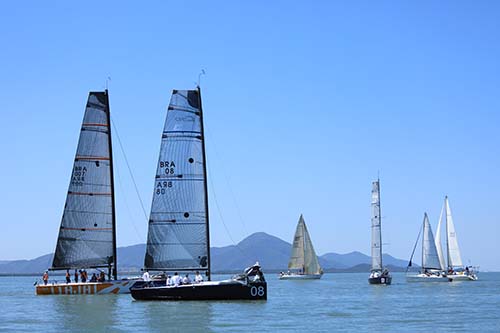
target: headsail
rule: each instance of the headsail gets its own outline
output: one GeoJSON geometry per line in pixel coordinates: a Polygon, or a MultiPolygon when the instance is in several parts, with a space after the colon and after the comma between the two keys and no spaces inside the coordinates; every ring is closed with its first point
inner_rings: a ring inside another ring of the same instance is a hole
{"type": "Polygon", "coordinates": [[[440,215],[436,233],[435,242],[436,247],[438,256],[439,257],[440,265],[442,270],[445,270],[446,266],[445,265],[444,255],[443,254],[441,242],[441,227],[443,219],[443,215],[445,208],[444,204],[443,206],[440,215]]]}
{"type": "Polygon", "coordinates": [[[371,216],[372,230],[371,252],[372,260],[372,270],[382,270],[382,251],[381,228],[381,223],[380,192],[380,187],[379,180],[372,183],[372,193],[371,198],[372,218],[371,216]]]}
{"type": "MultiPolygon", "coordinates": [[[[115,247],[114,212],[114,195],[113,191],[111,141],[109,109],[109,101],[107,91],[103,92],[90,92],[86,107],[65,205],[53,262],[52,269],[86,268],[110,266],[116,259],[115,247]]],[[[116,264],[113,268],[116,272],[116,264]]]]}
{"type": "Polygon", "coordinates": [[[321,274],[321,268],[317,256],[315,252],[304,220],[301,214],[294,237],[294,240],[292,248],[292,252],[288,267],[290,269],[302,269],[304,274],[321,274]]]}
{"type": "Polygon", "coordinates": [[[448,197],[446,195],[445,199],[446,219],[447,240],[448,262],[448,267],[450,268],[463,266],[457,238],[451,212],[448,201],[448,197]]]}
{"type": "Polygon", "coordinates": [[[439,269],[441,268],[435,244],[434,238],[430,224],[428,218],[427,213],[425,213],[424,218],[423,226],[422,263],[422,268],[427,269],[439,269]]]}
{"type": "Polygon", "coordinates": [[[155,270],[199,270],[209,272],[209,250],[207,194],[201,98],[199,89],[195,90],[174,90],[168,108],[161,144],[156,174],[152,205],[150,215],[147,245],[144,268],[155,270]]]}

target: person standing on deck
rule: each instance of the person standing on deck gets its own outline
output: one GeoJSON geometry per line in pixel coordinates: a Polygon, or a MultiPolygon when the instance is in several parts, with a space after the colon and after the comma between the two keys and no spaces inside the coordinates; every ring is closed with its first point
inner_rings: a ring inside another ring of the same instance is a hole
{"type": "Polygon", "coordinates": [[[79,277],[78,272],[75,268],[74,279],[75,283],[78,283],[79,277]]]}
{"type": "Polygon", "coordinates": [[[43,275],[42,278],[42,279],[44,283],[44,285],[47,285],[49,278],[48,271],[46,270],[43,275]]]}
{"type": "Polygon", "coordinates": [[[67,284],[71,283],[71,276],[69,272],[69,269],[68,269],[65,274],[66,282],[67,284]]]}

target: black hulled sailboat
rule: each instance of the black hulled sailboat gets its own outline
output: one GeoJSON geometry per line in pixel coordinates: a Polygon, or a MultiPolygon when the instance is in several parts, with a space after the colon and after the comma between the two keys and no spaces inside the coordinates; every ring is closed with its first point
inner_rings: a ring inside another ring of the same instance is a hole
{"type": "Polygon", "coordinates": [[[200,88],[193,90],[174,90],[168,108],[162,139],[155,181],[154,191],[149,223],[147,246],[144,266],[147,271],[180,272],[184,274],[197,271],[203,273],[207,281],[187,284],[133,287],[131,291],[134,299],[139,300],[263,300],[267,299],[267,285],[258,263],[246,269],[243,274],[224,281],[211,281],[209,224],[206,161],[202,106],[200,88]]]}

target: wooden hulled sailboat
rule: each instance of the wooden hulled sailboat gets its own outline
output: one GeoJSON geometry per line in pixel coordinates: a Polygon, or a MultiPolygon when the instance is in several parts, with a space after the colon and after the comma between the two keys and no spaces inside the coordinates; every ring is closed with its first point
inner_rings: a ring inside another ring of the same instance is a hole
{"type": "Polygon", "coordinates": [[[381,284],[390,285],[392,281],[392,277],[388,269],[384,269],[382,263],[382,248],[381,225],[380,189],[380,181],[378,180],[372,183],[372,191],[371,200],[372,215],[371,219],[372,229],[371,252],[372,262],[371,272],[368,280],[370,284],[381,284]]]}
{"type": "Polygon", "coordinates": [[[199,87],[195,90],[174,90],[169,105],[163,133],[155,181],[154,191],[149,223],[147,246],[144,267],[148,271],[179,272],[183,273],[202,272],[208,281],[187,284],[135,287],[131,289],[133,298],[137,300],[236,300],[243,299],[254,300],[267,300],[267,285],[258,263],[245,270],[243,274],[224,281],[211,281],[210,260],[208,198],[207,187],[205,147],[201,96],[199,87]]]}
{"type": "Polygon", "coordinates": [[[90,92],[85,111],[68,191],[52,266],[50,270],[67,270],[94,269],[108,269],[108,279],[103,282],[79,282],[63,283],[59,282],[37,283],[36,288],[36,295],[61,294],[91,294],[128,293],[135,280],[117,280],[116,232],[113,171],[113,164],[108,91],[100,92],[90,92]]]}
{"type": "Polygon", "coordinates": [[[471,267],[466,267],[464,268],[458,243],[457,237],[447,196],[446,195],[441,212],[437,228],[435,243],[441,267],[441,269],[446,271],[449,278],[455,281],[473,281],[477,280],[477,276],[471,267]],[[445,260],[441,245],[441,227],[444,215],[446,230],[446,241],[447,265],[445,265],[445,260]]]}
{"type": "Polygon", "coordinates": [[[420,273],[414,274],[406,274],[407,281],[412,282],[446,282],[451,281],[441,267],[432,231],[427,214],[425,212],[422,228],[417,238],[407,269],[412,266],[412,261],[418,241],[420,237],[420,233],[423,233],[422,238],[422,264],[420,273]]]}
{"type": "Polygon", "coordinates": [[[297,226],[292,247],[292,251],[288,267],[288,272],[284,273],[285,272],[280,273],[279,278],[281,280],[296,280],[319,279],[322,277],[323,273],[313,246],[303,217],[301,213],[297,226]]]}

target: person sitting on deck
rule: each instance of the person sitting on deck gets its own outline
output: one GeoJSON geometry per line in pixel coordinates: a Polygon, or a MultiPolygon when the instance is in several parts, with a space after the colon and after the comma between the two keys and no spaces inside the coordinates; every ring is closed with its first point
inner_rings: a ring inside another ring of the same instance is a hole
{"type": "Polygon", "coordinates": [[[179,273],[175,272],[173,277],[172,280],[174,286],[180,286],[178,285],[182,284],[181,277],[177,274],[179,273]]]}
{"type": "Polygon", "coordinates": [[[259,280],[263,282],[265,281],[265,279],[260,266],[259,262],[257,261],[254,265],[245,269],[245,273],[249,279],[252,277],[254,278],[251,280],[255,281],[259,280]],[[257,275],[258,277],[258,278],[256,277],[257,275]]]}
{"type": "Polygon", "coordinates": [[[78,272],[75,268],[74,279],[75,283],[78,283],[79,277],[78,272]]]}
{"type": "Polygon", "coordinates": [[[68,285],[71,281],[71,276],[69,272],[69,269],[68,269],[65,274],[66,282],[68,285]]]}
{"type": "Polygon", "coordinates": [[[93,273],[91,278],[89,282],[97,282],[97,275],[94,273],[93,273]]]}
{"type": "Polygon", "coordinates": [[[151,282],[151,278],[149,272],[147,271],[145,271],[142,276],[143,281],[145,282],[145,286],[149,286],[151,282]]]}
{"type": "Polygon", "coordinates": [[[171,286],[173,285],[171,276],[169,275],[167,275],[166,284],[166,286],[171,286]]]}
{"type": "Polygon", "coordinates": [[[44,285],[47,285],[49,278],[48,271],[46,270],[43,275],[42,278],[42,279],[44,283],[44,285]]]}
{"type": "Polygon", "coordinates": [[[87,280],[87,272],[85,270],[81,270],[80,273],[80,275],[82,283],[85,283],[87,280]]]}
{"type": "Polygon", "coordinates": [[[189,274],[186,274],[182,281],[183,286],[184,285],[191,284],[191,279],[189,278],[189,274]]]}
{"type": "Polygon", "coordinates": [[[199,271],[196,271],[195,274],[194,283],[199,283],[203,282],[203,278],[201,274],[200,275],[199,271]]]}
{"type": "Polygon", "coordinates": [[[105,273],[101,271],[100,274],[99,279],[98,277],[98,282],[105,282],[105,273]]]}

